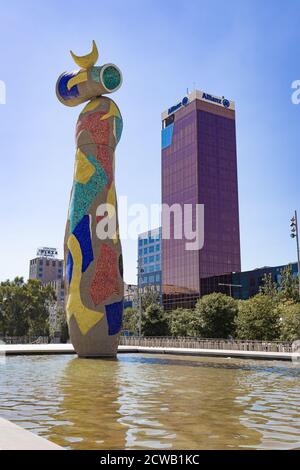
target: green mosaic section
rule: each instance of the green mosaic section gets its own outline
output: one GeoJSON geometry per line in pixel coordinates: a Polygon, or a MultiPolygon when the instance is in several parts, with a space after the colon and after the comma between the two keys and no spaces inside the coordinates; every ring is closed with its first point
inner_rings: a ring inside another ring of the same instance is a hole
{"type": "Polygon", "coordinates": [[[123,121],[121,117],[115,117],[115,121],[116,137],[116,142],[118,143],[121,137],[122,132],[123,128],[123,121]]]}
{"type": "Polygon", "coordinates": [[[121,80],[121,76],[119,71],[114,67],[113,66],[109,66],[104,70],[102,79],[104,84],[107,89],[112,90],[116,88],[120,85],[121,80]]]}
{"type": "Polygon", "coordinates": [[[88,212],[88,210],[95,198],[98,193],[103,190],[107,183],[108,183],[108,179],[106,174],[99,162],[92,156],[90,154],[87,158],[93,165],[95,168],[95,172],[88,182],[84,184],[75,181],[73,187],[70,205],[69,215],[70,225],[70,232],[71,234],[81,220],[88,212]]]}

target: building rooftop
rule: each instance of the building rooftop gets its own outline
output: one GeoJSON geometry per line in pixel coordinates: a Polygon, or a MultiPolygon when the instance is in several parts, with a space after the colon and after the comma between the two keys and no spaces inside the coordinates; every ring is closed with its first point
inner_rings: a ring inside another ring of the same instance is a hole
{"type": "Polygon", "coordinates": [[[235,105],[234,101],[228,99],[223,96],[221,97],[199,90],[195,90],[186,95],[179,101],[163,112],[161,116],[162,121],[175,112],[183,107],[187,106],[188,104],[197,99],[218,106],[224,107],[231,110],[235,110],[235,105]]]}

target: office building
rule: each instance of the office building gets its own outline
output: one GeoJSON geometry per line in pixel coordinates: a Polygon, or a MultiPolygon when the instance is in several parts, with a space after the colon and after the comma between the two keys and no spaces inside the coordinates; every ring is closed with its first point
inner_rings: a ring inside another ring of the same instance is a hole
{"type": "Polygon", "coordinates": [[[214,276],[201,279],[201,291],[203,296],[215,292],[220,292],[231,296],[237,299],[246,300],[260,292],[260,289],[263,284],[263,279],[265,275],[271,275],[272,281],[276,283],[280,288],[283,268],[290,266],[294,277],[297,277],[298,273],[298,263],[290,263],[292,264],[272,267],[263,267],[252,270],[227,274],[219,276],[214,276]]]}
{"type": "Polygon", "coordinates": [[[52,286],[56,296],[56,301],[48,306],[49,316],[49,322],[51,329],[59,334],[59,328],[57,324],[57,312],[60,310],[64,310],[64,302],[65,298],[63,266],[63,260],[57,258],[57,248],[42,247],[37,249],[37,255],[34,259],[30,260],[29,269],[29,278],[39,280],[42,284],[52,286]]]}
{"type": "Polygon", "coordinates": [[[44,247],[37,250],[37,255],[34,259],[30,260],[29,273],[29,279],[38,279],[44,284],[49,283],[47,282],[63,279],[63,259],[57,259],[57,249],[53,248],[44,247]]]}
{"type": "MultiPolygon", "coordinates": [[[[192,308],[201,294],[201,279],[222,274],[240,271],[240,245],[236,143],[235,106],[232,101],[195,90],[178,103],[162,113],[162,203],[170,207],[174,204],[178,204],[184,209],[184,204],[191,204],[193,209],[191,220],[195,229],[196,204],[204,204],[204,244],[202,249],[187,250],[185,237],[178,239],[173,235],[178,227],[171,217],[169,240],[164,238],[164,226],[166,222],[163,215],[162,260],[162,279],[163,307],[168,310],[180,307],[192,308]]],[[[180,223],[184,234],[184,217],[180,223]]]]}
{"type": "Polygon", "coordinates": [[[155,290],[161,295],[161,253],[162,249],[161,238],[161,227],[139,234],[138,239],[138,286],[142,291],[148,288],[155,290]]]}
{"type": "Polygon", "coordinates": [[[137,285],[132,284],[128,284],[124,281],[124,309],[129,308],[137,308],[138,304],[138,290],[137,285]]]}

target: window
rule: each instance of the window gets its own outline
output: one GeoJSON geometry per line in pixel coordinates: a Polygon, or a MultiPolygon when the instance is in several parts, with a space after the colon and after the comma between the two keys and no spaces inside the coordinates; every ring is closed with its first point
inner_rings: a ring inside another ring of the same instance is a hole
{"type": "Polygon", "coordinates": [[[40,260],[39,263],[39,265],[43,265],[43,260],[40,260]]]}
{"type": "Polygon", "coordinates": [[[149,277],[149,282],[150,284],[154,283],[154,276],[152,275],[150,276],[149,277]]]}
{"type": "Polygon", "coordinates": [[[157,273],[155,277],[156,281],[156,282],[160,282],[161,278],[161,276],[159,272],[158,275],[157,273]]]}
{"type": "Polygon", "coordinates": [[[175,113],[172,114],[166,118],[163,122],[163,127],[165,128],[167,127],[174,122],[174,119],[175,113]]]}
{"type": "Polygon", "coordinates": [[[146,248],[148,247],[144,248],[144,254],[148,254],[148,248],[146,248]]]}
{"type": "Polygon", "coordinates": [[[149,263],[155,262],[154,261],[154,255],[153,255],[149,257],[149,263]]]}
{"type": "Polygon", "coordinates": [[[142,256],[143,252],[143,250],[141,249],[139,249],[139,256],[142,256]]]}
{"type": "Polygon", "coordinates": [[[50,264],[49,260],[46,261],[46,266],[49,266],[50,264]]]}
{"type": "Polygon", "coordinates": [[[160,244],[157,244],[156,247],[156,251],[160,251],[160,244]]]}
{"type": "Polygon", "coordinates": [[[147,264],[148,262],[148,257],[144,257],[144,263],[147,264]]]}
{"type": "Polygon", "coordinates": [[[149,272],[152,273],[154,272],[154,266],[150,266],[149,268],[149,272]]]}
{"type": "Polygon", "coordinates": [[[148,239],[144,239],[144,245],[148,245],[148,239]]]}
{"type": "Polygon", "coordinates": [[[155,269],[156,271],[160,271],[161,267],[160,264],[156,264],[155,269]]]}
{"type": "Polygon", "coordinates": [[[146,267],[144,267],[144,273],[147,273],[148,272],[148,268],[146,267]]]}
{"type": "Polygon", "coordinates": [[[157,254],[156,257],[156,261],[160,261],[160,254],[157,254]]]}
{"type": "Polygon", "coordinates": [[[56,261],[52,261],[52,266],[55,267],[56,265],[56,261]]]}
{"type": "Polygon", "coordinates": [[[143,240],[141,239],[140,238],[138,243],[139,247],[141,247],[143,244],[143,240]]]}
{"type": "Polygon", "coordinates": [[[154,251],[154,246],[150,246],[149,249],[149,253],[153,253],[154,251]]]}

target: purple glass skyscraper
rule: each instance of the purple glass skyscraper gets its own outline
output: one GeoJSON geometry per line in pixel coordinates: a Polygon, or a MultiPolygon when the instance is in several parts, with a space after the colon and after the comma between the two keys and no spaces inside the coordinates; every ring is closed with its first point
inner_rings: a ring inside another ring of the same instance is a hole
{"type": "Polygon", "coordinates": [[[162,272],[163,303],[166,310],[180,307],[193,307],[197,299],[201,296],[200,279],[221,274],[241,271],[240,252],[237,165],[235,119],[234,103],[224,98],[220,98],[200,91],[195,91],[162,114],[162,204],[170,206],[177,203],[183,208],[185,204],[193,204],[193,228],[195,229],[196,204],[204,204],[204,244],[202,249],[186,250],[186,238],[179,239],[174,237],[178,223],[174,217],[170,217],[170,239],[164,239],[164,226],[166,222],[163,215],[162,272]]]}

